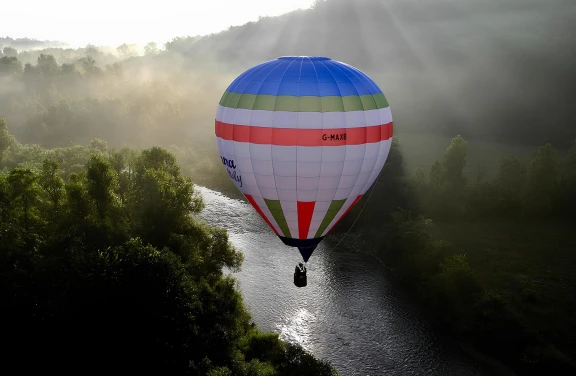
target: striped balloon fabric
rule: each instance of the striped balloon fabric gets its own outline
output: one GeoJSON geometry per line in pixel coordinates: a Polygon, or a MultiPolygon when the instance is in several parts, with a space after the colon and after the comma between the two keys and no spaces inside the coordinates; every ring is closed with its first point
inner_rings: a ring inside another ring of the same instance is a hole
{"type": "Polygon", "coordinates": [[[222,97],[216,114],[215,131],[222,162],[238,188],[285,244],[299,248],[306,261],[317,244],[360,199],[374,182],[383,167],[389,152],[392,138],[392,117],[389,105],[381,89],[366,74],[347,64],[325,57],[285,56],[258,65],[246,71],[233,81],[222,97]]]}

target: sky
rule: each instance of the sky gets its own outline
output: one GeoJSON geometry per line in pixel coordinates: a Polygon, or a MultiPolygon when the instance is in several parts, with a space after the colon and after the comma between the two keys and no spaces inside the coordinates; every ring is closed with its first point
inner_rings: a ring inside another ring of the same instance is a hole
{"type": "Polygon", "coordinates": [[[315,0],[144,0],[103,0],[93,1],[71,0],[30,0],[23,2],[6,2],[1,6],[0,25],[0,37],[27,38],[42,40],[56,40],[68,43],[73,47],[82,47],[88,44],[117,46],[123,43],[144,43],[151,42],[164,43],[178,36],[187,36],[204,35],[224,30],[233,25],[241,25],[250,21],[256,21],[259,16],[275,16],[301,8],[305,9],[310,7],[315,0]]]}

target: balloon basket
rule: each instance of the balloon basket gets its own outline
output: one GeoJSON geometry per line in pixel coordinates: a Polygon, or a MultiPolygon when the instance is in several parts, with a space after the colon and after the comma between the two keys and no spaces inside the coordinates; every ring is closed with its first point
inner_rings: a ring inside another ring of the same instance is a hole
{"type": "Polygon", "coordinates": [[[304,273],[304,275],[299,275],[296,273],[294,273],[294,285],[300,288],[300,287],[304,287],[307,286],[307,277],[304,273]]]}

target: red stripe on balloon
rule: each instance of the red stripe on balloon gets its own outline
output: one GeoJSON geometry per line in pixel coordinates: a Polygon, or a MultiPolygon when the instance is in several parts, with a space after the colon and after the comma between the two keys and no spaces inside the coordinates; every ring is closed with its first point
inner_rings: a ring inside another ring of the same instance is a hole
{"type": "Polygon", "coordinates": [[[281,236],[276,229],[272,224],[270,221],[262,211],[251,195],[245,194],[245,196],[250,203],[255,209],[258,213],[272,229],[276,234],[277,236],[281,236]]]}
{"type": "Polygon", "coordinates": [[[307,239],[310,226],[314,211],[315,202],[305,202],[297,201],[298,222],[299,234],[299,239],[307,239]]]}
{"type": "Polygon", "coordinates": [[[315,129],[283,128],[262,127],[224,123],[217,120],[215,122],[215,130],[216,136],[225,140],[229,140],[239,142],[247,142],[257,144],[268,144],[280,146],[330,146],[359,145],[369,143],[374,143],[390,139],[393,132],[393,123],[372,126],[353,128],[315,129]]]}
{"type": "Polygon", "coordinates": [[[357,203],[363,196],[364,195],[359,195],[348,208],[344,213],[335,223],[329,230],[326,234],[330,233],[335,226],[339,223],[341,219],[345,217],[349,212],[357,203]]]}

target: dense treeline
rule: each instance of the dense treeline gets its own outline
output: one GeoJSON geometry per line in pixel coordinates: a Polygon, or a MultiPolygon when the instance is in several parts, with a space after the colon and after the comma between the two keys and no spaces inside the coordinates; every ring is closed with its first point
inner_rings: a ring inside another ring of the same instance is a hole
{"type": "Polygon", "coordinates": [[[224,274],[223,269],[239,269],[244,257],[229,244],[225,230],[210,227],[193,215],[203,210],[203,203],[190,178],[183,176],[174,156],[165,149],[154,147],[142,151],[126,148],[119,150],[109,149],[99,140],[86,147],[78,146],[51,150],[28,146],[26,161],[16,161],[23,149],[9,133],[3,120],[0,124],[0,219],[0,317],[5,326],[3,333],[3,367],[10,370],[75,373],[81,370],[111,373],[159,372],[175,375],[336,375],[336,371],[297,346],[281,342],[276,334],[262,333],[253,325],[232,277],[224,274]]]}
{"type": "MultiPolygon", "coordinates": [[[[158,47],[152,42],[144,47],[146,55],[141,57],[142,61],[130,57],[136,53],[133,47],[126,45],[119,46],[117,55],[102,52],[100,48],[89,46],[84,49],[72,50],[13,52],[4,47],[5,56],[0,57],[0,112],[8,121],[10,131],[21,142],[48,148],[54,148],[87,143],[94,139],[104,140],[113,147],[148,147],[159,144],[169,148],[186,167],[185,174],[197,176],[199,183],[209,186],[222,185],[226,176],[217,164],[219,160],[215,143],[206,141],[213,135],[213,128],[193,124],[212,124],[202,115],[198,116],[195,109],[205,108],[210,99],[196,94],[202,91],[203,83],[196,88],[187,88],[190,78],[180,71],[162,70],[166,63],[158,55],[158,47]],[[23,64],[21,60],[29,53],[37,56],[35,62],[23,64]],[[155,64],[161,65],[155,70],[155,64]]],[[[210,113],[208,118],[213,119],[214,113],[210,113]]],[[[212,102],[217,103],[219,99],[213,98],[212,102]]],[[[172,57],[167,58],[173,63],[172,57]]]]}
{"type": "MultiPolygon", "coordinates": [[[[528,161],[514,157],[505,158],[491,180],[487,175],[491,172],[481,168],[476,174],[465,174],[467,142],[459,135],[453,139],[441,160],[435,162],[428,171],[418,170],[413,175],[405,174],[398,140],[394,142],[388,161],[370,199],[370,204],[359,221],[362,230],[374,234],[382,234],[372,243],[381,244],[378,253],[384,262],[395,270],[399,278],[414,289],[432,308],[444,324],[477,349],[494,356],[520,374],[573,374],[576,368],[574,339],[576,335],[576,280],[571,269],[575,259],[576,243],[573,234],[576,223],[573,214],[576,207],[576,139],[563,157],[549,144],[536,148],[528,161]]],[[[357,207],[341,225],[341,229],[347,229],[360,211],[357,207]]]]}
{"type": "Polygon", "coordinates": [[[43,40],[43,41],[38,40],[29,38],[19,38],[1,37],[0,35],[0,51],[4,47],[10,47],[16,49],[30,49],[41,48],[62,47],[66,47],[66,44],[58,41],[43,40]]]}

